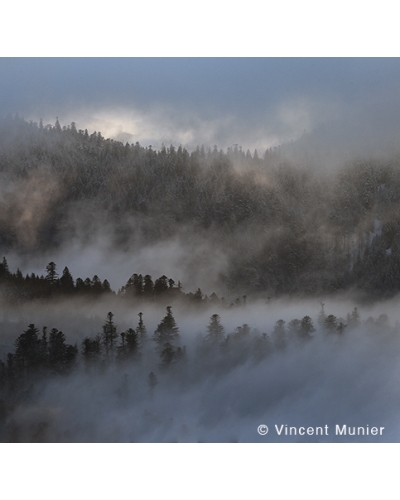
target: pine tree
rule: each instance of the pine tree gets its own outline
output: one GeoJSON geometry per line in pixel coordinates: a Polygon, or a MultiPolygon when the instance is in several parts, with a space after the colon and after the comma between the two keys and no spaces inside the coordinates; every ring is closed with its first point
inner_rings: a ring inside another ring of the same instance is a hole
{"type": "Polygon", "coordinates": [[[147,331],[143,321],[143,313],[141,312],[139,312],[139,321],[138,325],[136,329],[136,333],[138,334],[141,345],[146,341],[147,335],[147,331]]]}
{"type": "Polygon", "coordinates": [[[223,338],[225,330],[221,323],[221,320],[219,315],[218,314],[214,314],[210,317],[210,321],[207,330],[208,333],[205,338],[206,341],[216,342],[220,342],[223,338]]]}
{"type": "Polygon", "coordinates": [[[101,336],[97,335],[96,337],[86,337],[82,342],[82,354],[84,358],[86,365],[90,366],[96,363],[96,362],[100,362],[102,355],[101,340],[101,336]]]}
{"type": "Polygon", "coordinates": [[[274,344],[277,349],[282,349],[286,348],[287,343],[286,340],[286,336],[285,321],[281,319],[276,322],[276,323],[274,327],[273,336],[273,340],[274,344]]]}
{"type": "Polygon", "coordinates": [[[116,326],[114,325],[113,320],[114,315],[112,312],[108,312],[106,321],[103,325],[102,330],[102,340],[105,347],[106,354],[106,358],[113,357],[115,351],[116,343],[118,335],[116,326]]]}
{"type": "Polygon", "coordinates": [[[147,297],[145,298],[149,298],[153,296],[154,286],[154,284],[150,275],[145,275],[144,279],[143,290],[143,294],[147,297]]]}
{"type": "Polygon", "coordinates": [[[74,290],[74,281],[72,276],[68,268],[69,267],[65,267],[63,271],[62,275],[59,281],[60,283],[61,291],[64,293],[69,294],[73,292],[74,290]]]}
{"type": "Polygon", "coordinates": [[[162,345],[175,339],[179,338],[179,330],[177,326],[171,310],[171,306],[168,306],[166,315],[158,326],[154,333],[154,339],[158,344],[162,345]]]}
{"type": "Polygon", "coordinates": [[[154,294],[156,295],[160,295],[164,293],[168,290],[168,280],[167,276],[163,275],[155,281],[154,286],[154,294]]]}
{"type": "Polygon", "coordinates": [[[8,265],[7,261],[5,257],[3,257],[3,260],[1,264],[0,265],[0,279],[8,277],[10,274],[8,265]]]}
{"type": "Polygon", "coordinates": [[[312,320],[309,316],[305,316],[301,321],[300,330],[300,334],[301,338],[305,339],[309,339],[312,338],[311,334],[316,331],[315,330],[312,320]]]}
{"type": "Polygon", "coordinates": [[[335,332],[337,329],[337,317],[331,314],[325,318],[324,325],[325,329],[330,333],[335,332]]]}
{"type": "Polygon", "coordinates": [[[46,267],[47,274],[46,275],[45,279],[49,281],[52,285],[56,283],[58,279],[58,274],[56,269],[56,265],[54,262],[50,262],[46,267]]]}
{"type": "Polygon", "coordinates": [[[133,284],[134,292],[137,297],[141,297],[143,293],[143,278],[141,274],[139,274],[139,275],[135,273],[133,276],[133,284]]]}
{"type": "Polygon", "coordinates": [[[57,373],[61,373],[66,370],[68,364],[67,357],[67,348],[66,339],[64,333],[55,328],[50,331],[49,338],[48,346],[49,354],[49,366],[51,370],[57,373]]]}
{"type": "Polygon", "coordinates": [[[121,344],[118,348],[118,357],[120,361],[125,361],[134,357],[138,358],[140,355],[140,340],[139,336],[137,332],[130,327],[126,332],[121,332],[121,344]]]}
{"type": "Polygon", "coordinates": [[[325,304],[322,302],[320,302],[321,306],[321,309],[318,316],[318,321],[317,319],[318,324],[322,327],[324,326],[325,318],[326,320],[326,315],[324,309],[325,304]]]}
{"type": "Polygon", "coordinates": [[[102,289],[102,292],[108,294],[106,293],[111,293],[111,288],[110,284],[106,278],[101,285],[102,289]]]}
{"type": "Polygon", "coordinates": [[[39,331],[34,324],[30,324],[27,330],[22,333],[17,339],[15,343],[16,348],[15,353],[15,359],[18,370],[27,375],[31,374],[38,368],[40,361],[40,346],[39,331]]]}
{"type": "Polygon", "coordinates": [[[164,342],[164,347],[160,354],[161,362],[162,360],[161,366],[164,368],[169,366],[175,362],[176,360],[176,350],[172,344],[168,342],[164,342]]]}

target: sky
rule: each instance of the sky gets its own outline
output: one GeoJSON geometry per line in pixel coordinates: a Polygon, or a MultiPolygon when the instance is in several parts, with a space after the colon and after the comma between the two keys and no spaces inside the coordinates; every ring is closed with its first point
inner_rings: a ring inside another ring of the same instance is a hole
{"type": "Polygon", "coordinates": [[[245,150],[259,151],[298,139],[306,133],[315,133],[331,146],[359,151],[367,147],[386,149],[397,143],[397,124],[400,118],[400,97],[397,90],[400,77],[400,60],[395,58],[216,57],[109,57],[80,58],[74,57],[46,58],[0,58],[0,114],[17,113],[25,119],[53,124],[58,116],[62,126],[75,122],[78,128],[101,132],[103,136],[123,141],[138,142],[144,146],[181,145],[193,150],[198,145],[225,149],[237,143],[245,150]]]}

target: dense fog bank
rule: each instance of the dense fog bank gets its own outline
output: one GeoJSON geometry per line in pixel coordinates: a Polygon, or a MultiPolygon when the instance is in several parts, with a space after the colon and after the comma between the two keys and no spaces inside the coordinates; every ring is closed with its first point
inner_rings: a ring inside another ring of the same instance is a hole
{"type": "MultiPolygon", "coordinates": [[[[243,308],[220,310],[218,314],[209,309],[189,314],[154,306],[136,320],[137,342],[132,350],[125,350],[123,337],[128,342],[127,318],[133,321],[137,311],[126,311],[126,317],[111,316],[116,333],[114,351],[107,347],[107,319],[92,329],[100,336],[99,352],[92,356],[85,346],[84,336],[88,337],[88,327],[94,322],[82,323],[81,335],[66,334],[66,342],[75,337],[77,352],[70,365],[47,362],[40,368],[17,368],[11,373],[8,361],[3,366],[1,429],[1,441],[24,442],[365,442],[395,442],[399,441],[397,380],[399,375],[400,327],[385,314],[370,316],[370,310],[354,308],[344,315],[344,304],[332,301],[326,305],[278,301],[268,306],[257,304],[243,308]],[[335,426],[385,427],[382,435],[334,435],[335,426]],[[288,427],[328,427],[329,435],[278,435],[275,428],[288,427]],[[259,435],[256,428],[263,424],[270,426],[268,435],[259,435]]],[[[14,367],[18,367],[20,356],[15,350],[14,367]]],[[[36,336],[40,343],[41,332],[36,336]]]]}

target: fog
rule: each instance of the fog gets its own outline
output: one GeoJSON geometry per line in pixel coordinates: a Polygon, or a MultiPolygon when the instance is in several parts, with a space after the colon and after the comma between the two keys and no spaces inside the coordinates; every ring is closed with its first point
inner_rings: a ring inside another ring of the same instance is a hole
{"type": "MultiPolygon", "coordinates": [[[[218,348],[202,351],[209,317],[217,310],[209,308],[200,313],[177,305],[173,310],[180,333],[179,345],[186,346],[187,358],[184,363],[163,368],[152,335],[164,313],[161,305],[144,308],[144,319],[149,339],[142,347],[142,357],[124,364],[114,363],[105,368],[84,367],[82,359],[69,375],[47,378],[35,383],[24,400],[14,406],[3,423],[3,439],[16,441],[87,442],[397,442],[399,433],[398,414],[400,402],[397,393],[399,370],[399,327],[394,325],[398,318],[394,304],[380,304],[376,311],[390,312],[389,323],[385,317],[369,319],[375,311],[360,307],[360,323],[356,326],[348,326],[342,334],[330,333],[317,322],[321,306],[312,301],[299,302],[282,300],[265,304],[255,303],[232,310],[217,309],[226,335],[232,335],[235,328],[246,323],[251,327],[251,332],[226,352],[218,348]],[[304,341],[285,333],[285,347],[280,347],[273,332],[276,321],[282,318],[288,326],[290,320],[310,314],[316,327],[311,338],[304,341]],[[306,427],[329,426],[329,436],[278,436],[274,426],[306,427]],[[382,436],[340,436],[334,435],[335,425],[385,427],[382,436]],[[262,355],[254,343],[263,331],[267,333],[273,349],[262,355]],[[257,434],[257,427],[262,424],[269,425],[270,431],[265,437],[257,434]],[[157,376],[157,385],[150,387],[148,377],[151,371],[157,376]]],[[[89,331],[100,331],[109,304],[99,303],[80,317],[76,304],[55,306],[50,313],[44,308],[35,310],[41,324],[64,326],[67,340],[81,340],[89,331]]],[[[119,332],[128,325],[136,325],[138,310],[119,306],[115,310],[115,321],[119,332]]],[[[345,316],[352,306],[348,300],[326,299],[325,313],[345,316]]]]}
{"type": "Polygon", "coordinates": [[[0,60],[5,75],[1,85],[10,101],[0,105],[0,249],[5,258],[0,266],[0,439],[6,442],[395,442],[399,440],[397,391],[400,327],[399,299],[400,185],[397,127],[400,110],[397,94],[398,60],[286,60],[254,59],[52,60],[0,60]],[[384,428],[380,434],[336,435],[336,426],[384,428]],[[275,429],[329,427],[330,433],[280,435],[275,429]],[[256,430],[265,424],[270,428],[265,436],[256,430]]]}

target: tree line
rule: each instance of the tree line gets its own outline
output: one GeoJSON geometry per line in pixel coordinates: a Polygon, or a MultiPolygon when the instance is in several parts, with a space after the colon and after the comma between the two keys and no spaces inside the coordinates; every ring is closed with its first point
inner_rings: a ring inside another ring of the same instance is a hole
{"type": "Polygon", "coordinates": [[[10,271],[6,257],[3,257],[0,267],[0,291],[5,308],[31,301],[46,301],[54,299],[63,299],[77,297],[95,300],[102,297],[107,298],[113,297],[126,302],[155,302],[159,300],[170,300],[183,301],[194,306],[206,306],[211,305],[225,307],[233,307],[246,304],[246,296],[236,298],[234,302],[228,304],[224,297],[220,297],[214,292],[209,296],[203,293],[200,287],[194,292],[184,292],[180,280],[176,283],[173,279],[163,275],[153,281],[151,275],[134,273],[116,293],[111,287],[107,279],[102,280],[96,275],[90,278],[83,279],[79,277],[75,280],[66,265],[60,276],[57,270],[57,265],[53,262],[48,263],[45,269],[46,273],[39,276],[34,273],[23,275],[19,267],[15,273],[10,271]]]}
{"type": "MultiPolygon", "coordinates": [[[[85,336],[79,346],[68,344],[65,334],[56,328],[43,327],[41,331],[33,324],[29,324],[28,328],[16,338],[14,351],[9,353],[4,361],[0,361],[0,385],[3,395],[13,394],[39,380],[57,376],[65,376],[82,366],[89,373],[103,373],[112,366],[125,367],[133,363],[146,370],[150,370],[148,382],[152,387],[156,385],[157,377],[154,372],[161,373],[185,369],[190,363],[199,365],[202,371],[212,368],[217,370],[221,367],[232,367],[250,360],[254,362],[266,362],[267,358],[275,353],[281,353],[291,346],[300,347],[322,333],[340,338],[348,332],[361,326],[380,332],[390,329],[387,315],[381,315],[376,319],[370,317],[362,323],[356,306],[345,318],[338,318],[332,314],[326,315],[323,302],[315,324],[312,318],[307,315],[300,319],[295,318],[286,323],[283,319],[279,319],[271,331],[262,333],[245,323],[228,333],[222,323],[220,315],[216,313],[211,315],[205,334],[198,334],[190,354],[183,342],[184,338],[174,317],[171,306],[167,306],[165,314],[152,334],[147,331],[142,312],[138,314],[139,318],[138,325],[119,332],[112,311],[109,311],[99,333],[94,336],[85,336]]],[[[397,324],[394,328],[398,333],[399,329],[397,324]]]]}
{"type": "Polygon", "coordinates": [[[90,240],[91,232],[100,231],[106,225],[109,239],[115,249],[138,249],[142,246],[181,237],[188,246],[188,258],[198,235],[209,245],[227,257],[227,269],[218,276],[222,286],[236,294],[258,293],[268,295],[301,294],[314,295],[352,289],[373,297],[392,296],[400,290],[400,217],[400,178],[399,159],[381,160],[358,159],[330,172],[316,170],[285,159],[284,147],[267,150],[263,155],[234,146],[226,151],[201,146],[190,152],[183,147],[164,146],[159,149],[107,139],[98,132],[77,129],[74,122],[67,126],[28,122],[17,116],[0,119],[0,178],[3,189],[0,224],[0,247],[5,255],[12,250],[37,253],[59,248],[70,237],[81,235],[90,240]],[[28,210],[36,211],[34,220],[28,215],[28,210]]]}

